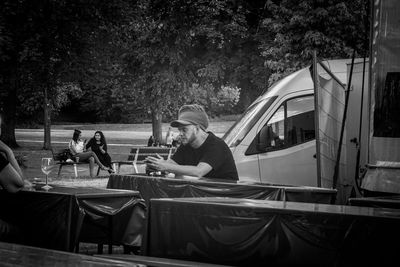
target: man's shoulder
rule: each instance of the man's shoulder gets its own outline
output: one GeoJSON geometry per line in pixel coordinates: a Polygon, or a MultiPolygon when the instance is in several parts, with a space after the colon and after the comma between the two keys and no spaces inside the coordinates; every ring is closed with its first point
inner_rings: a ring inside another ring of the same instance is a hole
{"type": "Polygon", "coordinates": [[[226,145],[225,141],[221,138],[217,136],[213,133],[212,132],[208,132],[209,135],[208,138],[207,138],[210,143],[219,144],[221,144],[225,146],[226,145]]]}

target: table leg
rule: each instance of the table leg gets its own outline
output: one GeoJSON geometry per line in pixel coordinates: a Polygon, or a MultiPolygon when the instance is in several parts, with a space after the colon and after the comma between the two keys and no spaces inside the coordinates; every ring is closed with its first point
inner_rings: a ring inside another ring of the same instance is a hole
{"type": "Polygon", "coordinates": [[[119,174],[119,164],[117,163],[113,163],[113,168],[114,172],[119,174]]]}
{"type": "Polygon", "coordinates": [[[75,163],[74,166],[75,178],[77,178],[78,177],[77,166],[75,163]]]}
{"type": "Polygon", "coordinates": [[[60,164],[58,172],[58,178],[60,176],[61,170],[63,165],[61,164],[60,164]]]}
{"type": "Polygon", "coordinates": [[[111,254],[112,254],[113,237],[113,225],[112,216],[109,216],[109,230],[108,247],[108,253],[111,254]]]}

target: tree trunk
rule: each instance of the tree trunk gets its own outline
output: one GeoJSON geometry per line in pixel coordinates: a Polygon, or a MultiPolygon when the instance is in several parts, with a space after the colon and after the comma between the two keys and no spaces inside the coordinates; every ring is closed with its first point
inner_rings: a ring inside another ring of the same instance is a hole
{"type": "Polygon", "coordinates": [[[1,135],[0,139],[9,146],[13,148],[19,147],[19,146],[16,141],[15,135],[16,115],[16,105],[15,107],[16,99],[16,95],[15,90],[11,90],[13,91],[9,91],[5,101],[4,102],[4,106],[3,108],[4,114],[2,118],[1,131],[1,135]]]}
{"type": "Polygon", "coordinates": [[[49,86],[45,85],[44,90],[44,108],[43,106],[44,112],[44,144],[43,149],[48,150],[52,149],[51,148],[51,108],[48,99],[48,87],[49,86]]]}
{"type": "Polygon", "coordinates": [[[6,92],[5,95],[5,99],[1,102],[3,102],[3,114],[1,128],[1,134],[0,139],[9,146],[13,148],[19,147],[16,141],[15,135],[16,117],[17,88],[18,84],[16,74],[17,76],[17,69],[14,64],[9,64],[10,67],[5,76],[5,88],[6,92]]]}
{"type": "Polygon", "coordinates": [[[161,144],[162,142],[162,114],[158,108],[154,109],[153,107],[152,109],[152,130],[155,141],[155,143],[161,144]]]}
{"type": "MultiPolygon", "coordinates": [[[[44,88],[43,86],[44,98],[43,108],[44,112],[44,142],[43,149],[47,150],[51,149],[51,136],[50,132],[51,122],[51,107],[49,101],[49,97],[48,95],[50,90],[52,89],[50,81],[53,81],[51,75],[51,70],[50,72],[51,67],[50,58],[51,58],[50,51],[51,46],[50,43],[50,36],[48,31],[45,31],[43,38],[43,44],[44,52],[43,56],[45,64],[44,67],[43,80],[44,88]]],[[[49,0],[45,2],[43,13],[44,11],[44,22],[48,24],[51,20],[52,8],[51,4],[49,0]]]]}

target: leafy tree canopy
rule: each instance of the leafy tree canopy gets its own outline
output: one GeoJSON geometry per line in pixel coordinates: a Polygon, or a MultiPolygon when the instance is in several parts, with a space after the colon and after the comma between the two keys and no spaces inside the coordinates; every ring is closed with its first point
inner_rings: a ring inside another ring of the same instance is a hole
{"type": "Polygon", "coordinates": [[[368,39],[369,29],[367,13],[369,4],[367,0],[344,1],[340,0],[319,1],[311,0],[267,0],[266,5],[269,15],[263,19],[261,28],[264,36],[261,47],[262,49],[262,55],[266,60],[266,65],[273,73],[270,78],[270,82],[274,82],[286,74],[290,73],[311,63],[313,51],[317,50],[319,56],[325,58],[349,58],[354,48],[362,56],[368,49],[368,39]]]}
{"type": "MultiPolygon", "coordinates": [[[[368,49],[368,0],[343,1],[337,0],[257,0],[253,1],[235,0],[149,0],[139,1],[117,0],[60,0],[18,1],[5,0],[0,3],[0,71],[1,100],[6,118],[15,113],[19,119],[36,117],[43,109],[44,85],[49,88],[48,95],[53,113],[72,101],[79,111],[92,114],[97,121],[132,122],[140,118],[151,118],[150,114],[156,114],[168,119],[175,116],[179,106],[185,103],[199,103],[205,106],[210,114],[217,115],[227,112],[241,113],[271,82],[310,63],[314,48],[322,58],[338,58],[349,57],[354,48],[362,56],[368,49]]],[[[7,118],[6,125],[11,125],[7,118]]]]}

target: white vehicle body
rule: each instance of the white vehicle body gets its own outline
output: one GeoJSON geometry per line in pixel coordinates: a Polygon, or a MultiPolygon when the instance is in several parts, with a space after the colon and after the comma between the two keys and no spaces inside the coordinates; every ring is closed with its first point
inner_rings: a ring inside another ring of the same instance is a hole
{"type": "MultiPolygon", "coordinates": [[[[284,78],[270,87],[267,92],[256,99],[248,108],[243,115],[226,133],[223,138],[232,151],[238,171],[240,180],[273,184],[304,186],[318,186],[317,177],[316,150],[314,114],[314,87],[310,71],[308,67],[296,72],[284,78]],[[283,143],[265,151],[258,149],[257,144],[260,140],[260,130],[266,126],[271,128],[274,134],[278,132],[276,139],[283,143]]],[[[346,59],[325,61],[324,63],[343,84],[347,84],[347,68],[352,60],[346,59]]],[[[359,105],[355,105],[354,109],[359,109],[359,105]]],[[[348,112],[353,112],[350,107],[348,112]]],[[[355,122],[353,126],[358,127],[355,122]]]]}

